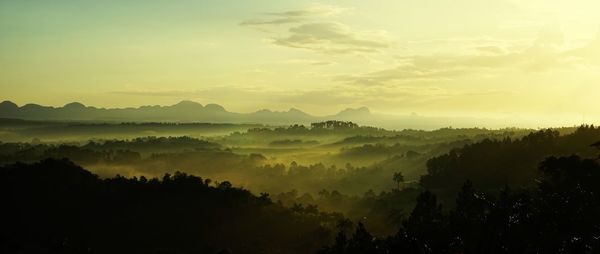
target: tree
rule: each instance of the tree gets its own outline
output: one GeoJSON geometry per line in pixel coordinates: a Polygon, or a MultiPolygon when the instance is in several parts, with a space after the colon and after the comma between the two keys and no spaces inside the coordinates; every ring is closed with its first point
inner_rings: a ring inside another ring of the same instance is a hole
{"type": "Polygon", "coordinates": [[[363,223],[359,222],[354,233],[353,233],[352,237],[349,242],[348,247],[350,253],[376,253],[376,247],[374,243],[375,238],[367,231],[363,223]]]}
{"type": "Polygon", "coordinates": [[[399,186],[401,182],[404,182],[404,178],[403,174],[399,171],[399,172],[394,173],[393,177],[393,181],[397,183],[397,188],[399,191],[399,186]]]}
{"type": "Polygon", "coordinates": [[[351,230],[353,226],[353,224],[351,220],[346,218],[345,218],[338,220],[338,221],[336,226],[339,231],[344,233],[344,234],[351,230]]]}
{"type": "Polygon", "coordinates": [[[318,212],[316,205],[303,209],[309,213],[297,214],[275,203],[267,202],[268,195],[255,196],[251,192],[232,186],[230,182],[224,181],[215,186],[206,186],[201,178],[179,172],[161,178],[129,178],[123,177],[101,178],[67,160],[48,159],[34,164],[20,163],[0,166],[0,194],[3,198],[0,220],[0,253],[210,253],[271,253],[294,254],[313,253],[322,246],[333,241],[332,228],[341,215],[318,212]]]}
{"type": "Polygon", "coordinates": [[[218,189],[223,190],[227,190],[232,188],[232,184],[228,181],[225,181],[218,184],[218,189]]]}
{"type": "Polygon", "coordinates": [[[416,205],[407,220],[403,223],[404,229],[408,232],[409,236],[418,239],[419,246],[424,249],[428,249],[430,253],[439,253],[443,250],[447,239],[448,239],[444,233],[446,219],[443,214],[441,205],[437,201],[437,197],[431,191],[424,191],[418,196],[416,205]]]}

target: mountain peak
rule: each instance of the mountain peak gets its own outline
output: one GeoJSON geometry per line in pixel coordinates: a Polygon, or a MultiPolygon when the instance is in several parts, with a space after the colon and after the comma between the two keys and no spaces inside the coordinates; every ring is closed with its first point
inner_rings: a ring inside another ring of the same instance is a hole
{"type": "Polygon", "coordinates": [[[287,111],[290,113],[305,114],[306,114],[306,113],[298,109],[294,108],[291,108],[287,111]]]}
{"type": "Polygon", "coordinates": [[[348,108],[343,110],[338,113],[338,115],[356,115],[358,114],[363,115],[367,115],[371,114],[369,108],[365,107],[362,107],[358,108],[348,108]]]}
{"type": "Polygon", "coordinates": [[[0,109],[12,109],[10,110],[18,109],[18,105],[16,105],[16,104],[12,102],[7,100],[8,101],[4,101],[0,103],[0,109]]]}
{"type": "Polygon", "coordinates": [[[201,108],[203,107],[202,104],[193,101],[187,100],[183,100],[178,103],[173,105],[173,107],[178,107],[193,108],[197,108],[195,107],[201,108]]]}
{"type": "Polygon", "coordinates": [[[21,107],[21,109],[25,109],[29,110],[36,109],[41,109],[45,107],[38,104],[30,103],[28,103],[21,107]]]}
{"type": "Polygon", "coordinates": [[[87,107],[83,104],[78,102],[71,102],[73,103],[69,103],[63,106],[63,108],[68,109],[82,109],[87,107]]]}
{"type": "Polygon", "coordinates": [[[213,111],[226,111],[224,107],[218,104],[212,103],[205,105],[205,109],[213,111]]]}
{"type": "Polygon", "coordinates": [[[257,111],[256,112],[256,113],[260,114],[264,114],[270,113],[274,112],[268,109],[262,109],[257,111]]]}

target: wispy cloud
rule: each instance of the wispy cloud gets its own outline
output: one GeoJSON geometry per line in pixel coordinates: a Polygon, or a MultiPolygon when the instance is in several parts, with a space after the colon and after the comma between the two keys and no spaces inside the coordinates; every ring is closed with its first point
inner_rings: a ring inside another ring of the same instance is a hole
{"type": "Polygon", "coordinates": [[[314,3],[309,5],[305,8],[301,10],[296,10],[281,12],[273,12],[267,13],[268,15],[286,17],[291,17],[312,16],[330,16],[339,14],[350,10],[350,8],[344,8],[339,6],[327,4],[318,3],[314,3]]]}
{"type": "Polygon", "coordinates": [[[294,17],[283,17],[285,18],[270,19],[266,20],[260,19],[247,20],[240,23],[241,26],[250,26],[269,25],[277,25],[293,23],[298,23],[303,21],[307,19],[304,18],[294,17]]]}
{"type": "Polygon", "coordinates": [[[394,67],[377,71],[360,74],[337,75],[334,80],[350,84],[363,85],[395,86],[415,82],[439,82],[476,77],[490,77],[506,75],[512,72],[542,72],[552,70],[568,70],[584,64],[600,64],[600,37],[581,48],[565,49],[562,36],[558,33],[541,32],[538,38],[531,43],[527,48],[510,50],[505,47],[490,45],[473,46],[473,50],[458,54],[450,54],[446,53],[405,55],[397,58],[399,63],[394,67]]]}
{"type": "Polygon", "coordinates": [[[281,12],[272,12],[264,14],[264,18],[243,21],[239,25],[246,26],[262,27],[270,25],[288,25],[284,35],[272,37],[268,40],[275,45],[298,49],[302,49],[327,54],[369,53],[378,52],[382,49],[390,47],[391,43],[387,35],[384,31],[359,31],[339,22],[328,20],[323,20],[323,18],[332,17],[344,12],[349,9],[331,5],[316,4],[318,5],[312,5],[304,9],[281,12]]]}
{"type": "Polygon", "coordinates": [[[565,52],[564,56],[569,57],[574,57],[588,64],[596,65],[600,65],[600,32],[598,32],[597,37],[592,41],[586,45],[582,47],[570,50],[565,52]]]}
{"type": "Polygon", "coordinates": [[[163,97],[187,98],[199,96],[201,93],[201,91],[193,90],[165,90],[157,91],[151,90],[153,91],[147,90],[118,90],[116,91],[111,91],[107,93],[110,94],[116,95],[139,96],[163,97]]]}
{"type": "Polygon", "coordinates": [[[383,33],[371,33],[365,32],[361,33],[352,30],[346,25],[339,23],[329,22],[331,23],[313,23],[303,24],[289,29],[289,35],[285,37],[277,38],[272,39],[274,44],[287,47],[305,49],[325,53],[347,53],[360,52],[365,53],[376,52],[381,49],[389,47],[390,44],[383,33]]]}
{"type": "Polygon", "coordinates": [[[262,18],[242,21],[239,25],[246,26],[280,25],[285,24],[295,23],[299,23],[310,20],[310,18],[331,16],[339,14],[349,9],[347,9],[332,5],[320,4],[312,4],[303,9],[298,10],[294,10],[279,12],[270,12],[264,13],[262,18]]]}

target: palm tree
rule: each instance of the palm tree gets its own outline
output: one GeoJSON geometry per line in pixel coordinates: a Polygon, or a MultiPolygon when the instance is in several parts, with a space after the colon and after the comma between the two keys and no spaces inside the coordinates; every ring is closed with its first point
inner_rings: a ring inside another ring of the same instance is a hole
{"type": "Polygon", "coordinates": [[[401,172],[398,172],[394,173],[393,177],[393,181],[397,183],[397,188],[399,191],[399,187],[400,183],[404,181],[404,177],[401,172]]]}

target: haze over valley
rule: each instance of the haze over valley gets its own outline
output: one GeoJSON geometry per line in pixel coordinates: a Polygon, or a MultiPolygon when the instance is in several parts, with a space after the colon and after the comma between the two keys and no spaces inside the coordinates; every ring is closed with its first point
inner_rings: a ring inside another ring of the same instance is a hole
{"type": "Polygon", "coordinates": [[[589,254],[600,253],[600,36],[600,2],[593,0],[421,0],[341,1],[137,0],[31,1],[0,1],[0,253],[187,254],[387,254],[391,253],[442,254],[512,253],[589,254]]]}

